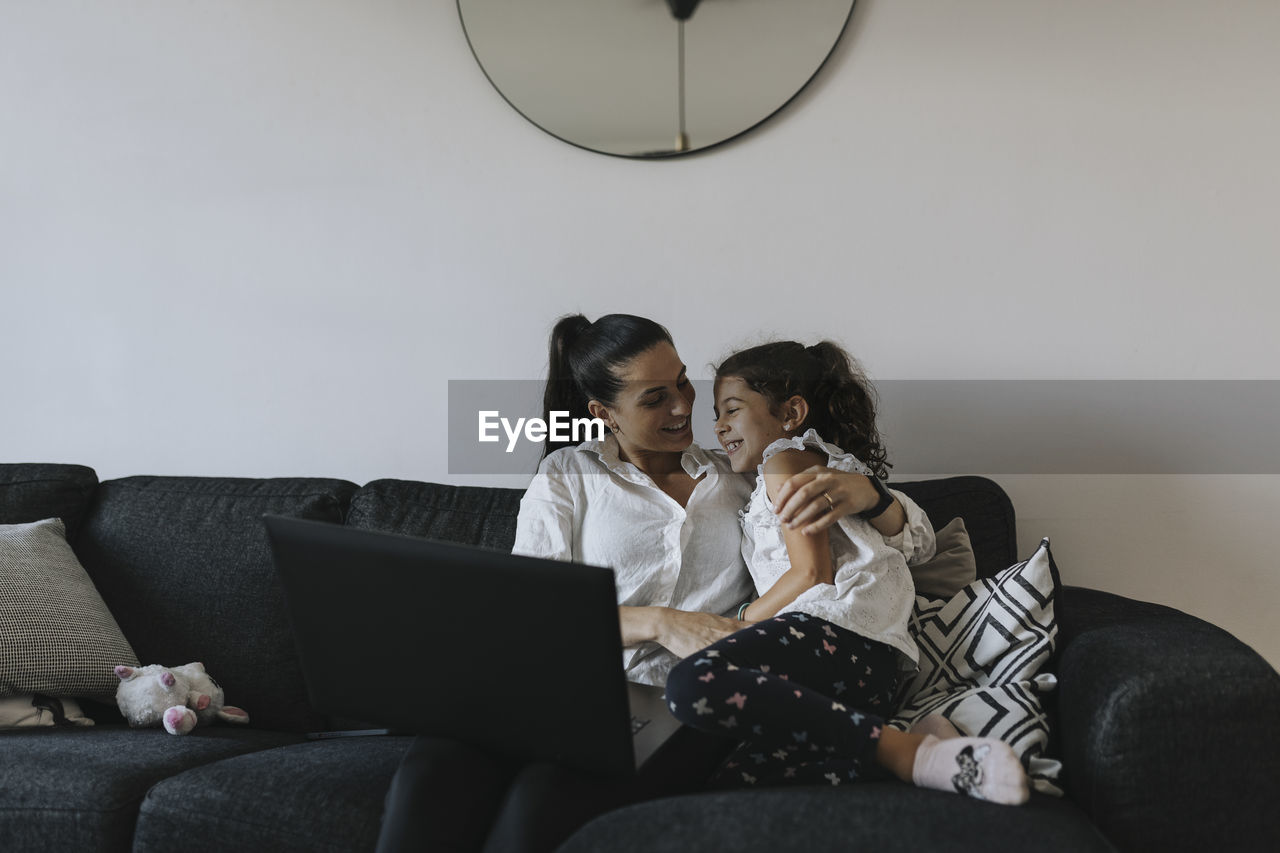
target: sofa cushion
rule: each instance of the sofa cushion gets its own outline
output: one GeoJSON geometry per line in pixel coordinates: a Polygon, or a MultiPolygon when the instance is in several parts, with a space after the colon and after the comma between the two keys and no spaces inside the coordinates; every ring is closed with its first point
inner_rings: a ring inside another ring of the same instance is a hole
{"type": "Polygon", "coordinates": [[[799,787],[737,792],[718,792],[645,802],[603,815],[580,829],[557,853],[681,853],[692,850],[732,850],[736,853],[775,853],[780,850],[858,850],[911,853],[946,850],[950,853],[989,853],[993,850],[1033,850],[1039,853],[1101,853],[1115,850],[1072,801],[1033,793],[1029,803],[1015,807],[981,802],[953,793],[922,789],[896,782],[866,782],[838,788],[799,787]]]}
{"type": "Polygon", "coordinates": [[[98,480],[94,470],[85,466],[58,464],[0,464],[0,524],[24,523],[49,518],[61,518],[65,523],[69,538],[74,538],[94,493],[98,480]]]}
{"type": "Polygon", "coordinates": [[[453,486],[391,479],[375,480],[362,488],[352,497],[347,523],[352,526],[480,546],[509,552],[514,542],[516,520],[523,491],[516,489],[453,486]]]}
{"type": "Polygon", "coordinates": [[[137,665],[137,657],[66,540],[63,520],[53,518],[24,524],[0,524],[0,697],[40,693],[58,696],[89,696],[110,700],[119,682],[112,670],[118,664],[137,665]]]}
{"type": "Polygon", "coordinates": [[[157,781],[208,762],[300,740],[298,735],[241,728],[204,727],[185,737],[174,737],[159,729],[136,730],[114,725],[72,729],[36,728],[0,732],[0,846],[6,851],[76,850],[81,851],[129,851],[138,809],[145,794],[157,781]]]}
{"type": "Polygon", "coordinates": [[[377,841],[386,791],[399,764],[413,739],[408,737],[358,737],[324,740],[248,754],[194,769],[158,783],[142,803],[134,844],[134,853],[174,851],[177,838],[184,853],[221,853],[226,850],[331,851],[372,850],[377,841]]]}
{"type": "Polygon", "coordinates": [[[102,482],[76,547],[84,564],[143,664],[177,665],[200,660],[224,688],[227,702],[245,708],[256,727],[307,730],[324,727],[323,719],[311,709],[262,519],[267,513],[341,523],[354,484],[339,480],[136,477],[102,482]]]}

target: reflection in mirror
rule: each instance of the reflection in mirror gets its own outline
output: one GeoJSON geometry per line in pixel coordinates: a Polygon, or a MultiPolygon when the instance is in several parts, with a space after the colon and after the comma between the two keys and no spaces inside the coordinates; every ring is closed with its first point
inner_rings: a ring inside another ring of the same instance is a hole
{"type": "Polygon", "coordinates": [[[836,45],[851,14],[855,0],[458,0],[459,13],[473,52],[489,79],[508,102],[535,124],[563,140],[598,152],[633,157],[665,157],[713,146],[754,127],[790,101],[816,73],[836,45]]]}

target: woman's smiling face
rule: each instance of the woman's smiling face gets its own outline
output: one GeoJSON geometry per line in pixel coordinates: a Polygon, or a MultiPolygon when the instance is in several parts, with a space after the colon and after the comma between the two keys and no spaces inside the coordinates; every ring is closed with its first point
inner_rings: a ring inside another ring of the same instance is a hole
{"type": "Polygon", "coordinates": [[[724,376],[715,380],[715,430],[717,438],[728,454],[734,472],[754,471],[762,462],[764,450],[774,441],[787,436],[783,418],[773,413],[765,396],[753,390],[740,377],[724,376]]]}
{"type": "Polygon", "coordinates": [[[592,399],[589,405],[593,415],[604,419],[616,435],[623,453],[628,457],[648,453],[678,452],[690,447],[693,439],[691,415],[695,392],[686,375],[686,369],[672,344],[662,342],[639,354],[614,372],[624,384],[611,407],[592,399]]]}

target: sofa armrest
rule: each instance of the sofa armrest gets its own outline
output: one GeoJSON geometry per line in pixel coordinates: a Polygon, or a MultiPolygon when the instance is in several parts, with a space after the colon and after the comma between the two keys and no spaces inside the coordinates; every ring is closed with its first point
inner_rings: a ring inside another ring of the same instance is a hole
{"type": "Polygon", "coordinates": [[[1059,734],[1067,792],[1120,850],[1202,851],[1207,850],[1280,850],[1280,676],[1261,656],[1224,630],[1174,609],[1088,589],[1064,587],[1059,606],[1058,696],[1059,734]]]}

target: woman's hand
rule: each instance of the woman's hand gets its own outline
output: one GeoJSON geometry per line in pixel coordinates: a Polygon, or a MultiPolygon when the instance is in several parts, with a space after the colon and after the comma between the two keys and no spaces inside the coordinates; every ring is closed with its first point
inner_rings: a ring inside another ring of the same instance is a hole
{"type": "Polygon", "coordinates": [[[730,634],[747,627],[749,623],[708,613],[683,611],[665,607],[625,607],[618,607],[624,647],[649,641],[656,642],[682,659],[730,634]]]}
{"type": "MultiPolygon", "coordinates": [[[[842,517],[870,509],[879,501],[879,495],[867,476],[858,473],[839,471],[823,466],[814,466],[792,476],[782,485],[774,502],[776,511],[783,523],[808,535],[827,529],[842,517]]],[[[900,531],[905,521],[905,514],[896,498],[893,504],[884,514],[872,520],[872,524],[885,535],[893,535],[900,531]]]]}
{"type": "Polygon", "coordinates": [[[663,620],[663,630],[656,641],[678,657],[684,658],[729,635],[747,627],[750,623],[709,613],[684,611],[667,608],[663,620]]]}

